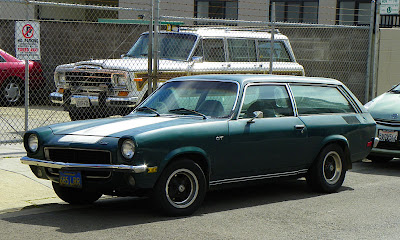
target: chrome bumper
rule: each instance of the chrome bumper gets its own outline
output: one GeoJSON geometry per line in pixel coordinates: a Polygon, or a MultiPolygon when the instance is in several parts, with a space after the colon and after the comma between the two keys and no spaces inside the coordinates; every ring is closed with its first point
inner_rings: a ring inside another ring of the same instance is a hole
{"type": "Polygon", "coordinates": [[[373,148],[376,148],[379,142],[379,138],[377,137],[375,137],[373,143],[373,148]]]}
{"type": "MultiPolygon", "coordinates": [[[[109,106],[117,106],[132,107],[136,106],[136,105],[138,101],[138,97],[107,97],[106,100],[106,105],[109,106]]],[[[99,104],[99,100],[98,96],[88,96],[76,95],[72,95],[71,98],[70,105],[75,106],[76,106],[76,100],[77,98],[81,98],[83,97],[88,98],[92,106],[98,106],[99,104]]],[[[63,104],[63,94],[56,92],[52,92],[50,95],[50,100],[54,103],[59,104],[63,104]]]]}
{"type": "Polygon", "coordinates": [[[147,171],[147,166],[145,165],[136,166],[126,165],[117,165],[95,164],[85,164],[71,163],[57,162],[42,160],[26,157],[21,157],[21,163],[34,166],[46,167],[58,169],[73,170],[85,170],[90,171],[90,170],[94,171],[101,170],[121,171],[137,173],[142,173],[147,171]]]}

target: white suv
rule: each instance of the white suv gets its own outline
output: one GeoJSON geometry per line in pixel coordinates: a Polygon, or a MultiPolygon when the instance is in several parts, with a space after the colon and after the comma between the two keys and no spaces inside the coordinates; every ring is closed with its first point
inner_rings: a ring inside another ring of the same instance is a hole
{"type": "MultiPolygon", "coordinates": [[[[142,34],[130,50],[120,59],[109,59],[85,61],[57,66],[55,73],[55,82],[57,90],[50,95],[51,100],[55,103],[63,104],[65,110],[68,111],[72,120],[102,117],[113,115],[126,115],[140,102],[147,96],[148,60],[148,46],[149,32],[142,34]]],[[[264,74],[269,72],[271,45],[271,33],[265,30],[232,28],[181,28],[178,32],[167,31],[159,33],[159,43],[158,82],[162,83],[171,78],[179,76],[215,73],[254,73],[264,74]]],[[[274,35],[273,74],[304,75],[304,67],[297,63],[290,44],[288,38],[277,31],[274,35]]]]}

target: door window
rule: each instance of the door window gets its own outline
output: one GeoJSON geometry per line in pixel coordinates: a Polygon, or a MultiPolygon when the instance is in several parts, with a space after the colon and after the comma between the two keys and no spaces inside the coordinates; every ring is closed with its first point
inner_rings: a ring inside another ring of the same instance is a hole
{"type": "Polygon", "coordinates": [[[245,96],[239,118],[252,118],[255,111],[259,111],[263,112],[263,117],[266,118],[277,117],[294,116],[293,110],[289,96],[285,86],[263,85],[253,85],[246,88],[245,96]]]}

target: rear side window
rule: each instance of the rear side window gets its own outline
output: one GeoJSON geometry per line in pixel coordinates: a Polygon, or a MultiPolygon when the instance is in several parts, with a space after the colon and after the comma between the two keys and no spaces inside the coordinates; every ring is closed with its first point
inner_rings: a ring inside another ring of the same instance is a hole
{"type": "Polygon", "coordinates": [[[230,61],[235,62],[257,62],[256,53],[255,40],[253,39],[228,39],[228,46],[230,61]]]}
{"type": "MultiPolygon", "coordinates": [[[[290,62],[293,60],[291,60],[288,52],[283,42],[278,41],[274,41],[274,51],[273,60],[279,62],[290,62]]],[[[268,62],[270,61],[271,51],[271,41],[267,40],[259,40],[258,43],[259,61],[262,62],[268,62]]]]}
{"type": "Polygon", "coordinates": [[[336,113],[352,113],[356,112],[352,106],[337,87],[323,86],[308,86],[292,85],[291,87],[293,94],[297,107],[299,115],[321,114],[336,113]]]}

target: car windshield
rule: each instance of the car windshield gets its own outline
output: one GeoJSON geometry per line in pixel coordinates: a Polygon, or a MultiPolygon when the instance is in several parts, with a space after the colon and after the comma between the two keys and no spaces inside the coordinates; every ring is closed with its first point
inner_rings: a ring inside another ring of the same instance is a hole
{"type": "Polygon", "coordinates": [[[157,116],[161,114],[188,115],[193,115],[200,116],[204,118],[212,117],[221,118],[227,118],[231,116],[237,99],[238,91],[238,84],[232,82],[210,81],[192,81],[174,81],[166,83],[149,98],[139,105],[135,112],[147,113],[157,116]]]}
{"type": "MultiPolygon", "coordinates": [[[[187,60],[192,49],[193,49],[197,36],[192,34],[172,33],[160,33],[158,37],[159,37],[159,59],[182,60],[187,60]]],[[[124,57],[133,57],[138,58],[142,57],[147,57],[148,53],[148,49],[149,33],[142,35],[124,57]]]]}

